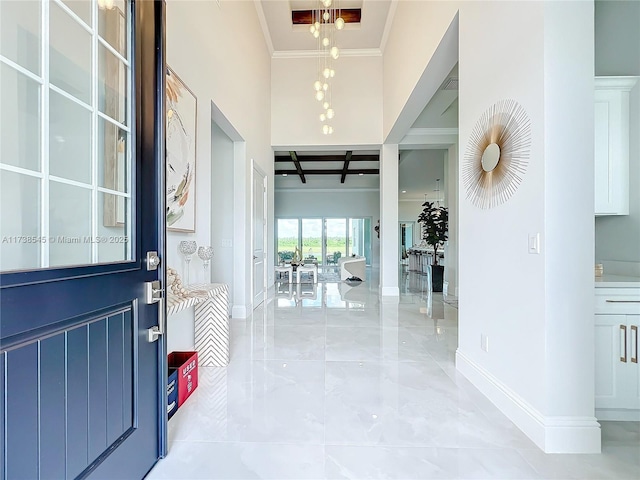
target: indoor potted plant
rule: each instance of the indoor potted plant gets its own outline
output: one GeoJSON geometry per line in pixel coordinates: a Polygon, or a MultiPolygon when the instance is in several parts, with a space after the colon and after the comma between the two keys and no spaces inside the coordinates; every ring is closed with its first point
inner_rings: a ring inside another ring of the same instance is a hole
{"type": "Polygon", "coordinates": [[[448,208],[437,205],[433,202],[426,201],[422,206],[424,207],[418,218],[418,222],[422,224],[423,228],[422,233],[422,239],[434,249],[434,260],[431,266],[431,280],[433,292],[442,292],[443,288],[443,280],[444,266],[438,264],[438,258],[437,251],[439,246],[443,246],[448,237],[448,208]]]}

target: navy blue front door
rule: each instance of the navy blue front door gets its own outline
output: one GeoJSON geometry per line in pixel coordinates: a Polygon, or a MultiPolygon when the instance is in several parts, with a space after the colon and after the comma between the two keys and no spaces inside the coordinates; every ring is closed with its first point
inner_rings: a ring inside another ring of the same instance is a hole
{"type": "Polygon", "coordinates": [[[164,2],[148,0],[110,2],[79,2],[66,4],[52,0],[40,2],[3,2],[3,16],[20,20],[15,29],[16,53],[2,49],[3,102],[16,98],[16,142],[24,142],[13,158],[0,158],[4,204],[8,190],[16,187],[12,212],[2,208],[0,263],[0,411],[0,479],[54,479],[77,478],[142,479],[162,454],[166,427],[165,340],[149,341],[147,331],[159,323],[159,304],[145,304],[144,283],[164,278],[163,267],[150,269],[145,256],[152,250],[164,258],[164,2]],[[33,125],[39,128],[40,147],[24,141],[33,125]],[[49,24],[42,35],[25,23],[36,14],[35,26],[49,24]],[[57,229],[80,232],[85,224],[88,235],[61,233],[57,229]],[[33,14],[17,13],[10,9],[35,9],[33,14]],[[76,167],[68,169],[73,154],[79,157],[76,167]],[[78,154],[86,143],[88,155],[78,154]],[[36,197],[27,191],[33,184],[36,197]],[[92,139],[85,142],[85,128],[92,139]],[[79,44],[86,37],[86,49],[79,44]]]}

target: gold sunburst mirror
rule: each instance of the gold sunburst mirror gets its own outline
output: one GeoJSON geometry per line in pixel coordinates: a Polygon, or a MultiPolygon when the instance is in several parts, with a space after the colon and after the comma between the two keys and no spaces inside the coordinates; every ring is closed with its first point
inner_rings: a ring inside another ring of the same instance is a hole
{"type": "Polygon", "coordinates": [[[502,100],[493,105],[483,113],[472,131],[463,160],[462,171],[463,183],[469,199],[480,208],[487,209],[506,202],[515,192],[522,180],[528,164],[531,144],[531,130],[529,117],[523,107],[514,100],[502,100]]]}

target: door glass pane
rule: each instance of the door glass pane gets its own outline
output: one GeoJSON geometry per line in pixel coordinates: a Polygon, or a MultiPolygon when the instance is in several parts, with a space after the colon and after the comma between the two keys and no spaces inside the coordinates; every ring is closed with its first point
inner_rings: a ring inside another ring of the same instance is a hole
{"type": "Polygon", "coordinates": [[[91,26],[91,0],[62,0],[64,4],[68,7],[85,23],[89,26],[91,26]]]}
{"type": "Polygon", "coordinates": [[[38,75],[40,74],[41,54],[41,2],[37,1],[13,0],[1,0],[0,5],[0,53],[12,61],[38,75]]]}
{"type": "Polygon", "coordinates": [[[278,257],[276,259],[277,263],[279,258],[280,261],[290,262],[292,260],[295,249],[299,246],[299,238],[298,219],[277,219],[277,248],[278,257]]]}
{"type": "Polygon", "coordinates": [[[50,140],[49,144],[50,174],[56,176],[85,183],[91,183],[91,111],[59,94],[51,90],[50,95],[50,112],[49,116],[50,140]]]}
{"type": "Polygon", "coordinates": [[[131,186],[133,154],[131,124],[131,61],[130,42],[131,30],[128,0],[38,0],[12,1],[0,0],[0,53],[11,61],[0,62],[0,173],[2,177],[0,237],[30,238],[30,244],[0,243],[0,271],[7,271],[82,265],[132,260],[134,255],[131,236],[134,195],[131,186]],[[39,244],[33,245],[33,237],[39,238],[39,244]],[[93,18],[100,24],[93,29],[93,18]]]}
{"type": "Polygon", "coordinates": [[[49,208],[50,230],[50,240],[49,244],[50,266],[65,266],[92,263],[92,247],[93,239],[91,235],[91,190],[83,188],[56,182],[50,182],[49,208]]]}
{"type": "Polygon", "coordinates": [[[33,170],[40,171],[40,85],[25,75],[4,64],[0,64],[0,129],[0,163],[33,170]]]}
{"type": "Polygon", "coordinates": [[[322,219],[302,219],[302,249],[303,259],[306,261],[317,261],[320,266],[324,264],[322,256],[322,219]]]}
{"type": "Polygon", "coordinates": [[[124,0],[98,0],[98,30],[100,37],[104,40],[123,56],[126,57],[127,45],[127,35],[122,33],[126,31],[128,11],[124,0]]]}
{"type": "Polygon", "coordinates": [[[112,52],[101,44],[98,49],[99,66],[98,71],[99,84],[98,86],[99,110],[111,118],[123,124],[127,123],[126,113],[127,93],[127,68],[122,61],[117,58],[112,52]]]}
{"type": "Polygon", "coordinates": [[[36,177],[24,175],[0,169],[0,236],[0,271],[37,268],[40,264],[41,241],[47,241],[41,238],[40,220],[40,192],[41,180],[36,177]]]}
{"type": "Polygon", "coordinates": [[[100,192],[98,202],[99,216],[102,220],[98,223],[98,236],[95,240],[98,248],[98,262],[114,262],[126,260],[130,258],[130,239],[127,234],[125,228],[129,214],[129,199],[124,197],[100,192]]]}
{"type": "Polygon", "coordinates": [[[341,218],[339,219],[326,219],[326,253],[327,257],[331,256],[339,258],[347,256],[347,249],[346,232],[347,218],[341,218]]]}
{"type": "Polygon", "coordinates": [[[49,57],[50,67],[49,78],[51,83],[86,103],[91,105],[91,34],[54,2],[50,3],[50,40],[49,57]]]}
{"type": "Polygon", "coordinates": [[[128,133],[114,124],[102,118],[98,118],[98,172],[99,186],[107,189],[119,191],[124,193],[129,191],[129,187],[127,167],[128,149],[128,133]]]}

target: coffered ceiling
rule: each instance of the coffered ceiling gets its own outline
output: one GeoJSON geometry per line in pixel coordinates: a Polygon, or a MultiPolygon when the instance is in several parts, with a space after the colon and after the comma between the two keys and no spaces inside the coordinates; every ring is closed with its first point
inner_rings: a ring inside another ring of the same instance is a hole
{"type": "MultiPolygon", "coordinates": [[[[307,25],[293,25],[292,20],[292,10],[308,10],[317,7],[317,1],[307,0],[256,0],[256,7],[261,18],[262,27],[267,41],[270,45],[275,56],[282,54],[302,54],[317,50],[317,42],[310,34],[307,25]]],[[[392,0],[334,0],[334,7],[346,9],[357,8],[361,9],[361,23],[347,23],[344,29],[339,34],[338,43],[342,52],[347,55],[349,50],[355,50],[357,55],[357,50],[380,49],[384,42],[386,29],[390,27],[394,10],[392,0]]]]}

